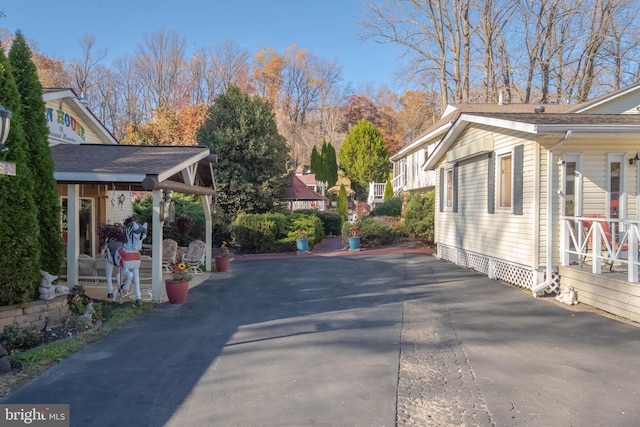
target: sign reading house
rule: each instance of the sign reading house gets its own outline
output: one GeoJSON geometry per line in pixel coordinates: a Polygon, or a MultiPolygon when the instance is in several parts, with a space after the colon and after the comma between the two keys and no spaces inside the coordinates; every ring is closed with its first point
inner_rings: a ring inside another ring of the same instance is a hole
{"type": "Polygon", "coordinates": [[[49,137],[57,139],[69,144],[80,144],[85,142],[85,129],[76,118],[62,109],[46,108],[45,113],[49,129],[49,137]]]}

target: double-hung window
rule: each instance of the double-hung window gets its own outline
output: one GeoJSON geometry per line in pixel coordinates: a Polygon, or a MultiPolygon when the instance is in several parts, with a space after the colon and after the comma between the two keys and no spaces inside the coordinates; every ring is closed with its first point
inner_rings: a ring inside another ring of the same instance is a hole
{"type": "Polygon", "coordinates": [[[510,152],[497,156],[498,164],[498,185],[497,189],[498,193],[498,208],[503,209],[511,209],[512,205],[513,191],[512,192],[513,166],[513,157],[511,152],[510,152]]]}
{"type": "Polygon", "coordinates": [[[524,145],[518,145],[509,150],[496,152],[488,156],[488,213],[503,212],[510,212],[516,215],[523,215],[523,175],[524,145]]]}
{"type": "Polygon", "coordinates": [[[440,170],[440,211],[448,211],[457,212],[457,170],[458,168],[456,163],[452,165],[448,165],[441,169],[440,170]]]}

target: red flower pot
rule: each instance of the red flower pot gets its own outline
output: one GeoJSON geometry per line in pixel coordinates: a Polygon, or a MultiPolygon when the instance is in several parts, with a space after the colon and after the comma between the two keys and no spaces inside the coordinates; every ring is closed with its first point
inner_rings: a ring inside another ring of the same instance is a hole
{"type": "Polygon", "coordinates": [[[225,272],[228,270],[230,263],[231,258],[229,257],[216,257],[214,258],[216,269],[216,271],[221,272],[225,272]]]}
{"type": "Polygon", "coordinates": [[[186,302],[188,294],[189,286],[189,281],[185,280],[176,280],[166,279],[165,284],[166,291],[170,304],[182,304],[186,302]]]}

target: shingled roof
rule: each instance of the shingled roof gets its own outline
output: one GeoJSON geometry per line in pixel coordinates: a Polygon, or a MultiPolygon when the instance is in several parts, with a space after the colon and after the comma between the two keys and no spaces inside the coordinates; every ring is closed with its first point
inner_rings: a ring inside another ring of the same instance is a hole
{"type": "Polygon", "coordinates": [[[200,185],[209,187],[213,184],[209,167],[211,160],[209,149],[205,147],[189,146],[146,146],[95,144],[61,144],[50,147],[54,164],[54,176],[58,183],[105,183],[116,186],[121,185],[137,190],[142,190],[142,181],[148,177],[153,177],[161,181],[168,180],[183,182],[182,171],[189,166],[197,164],[200,185]]]}
{"type": "Polygon", "coordinates": [[[298,176],[293,175],[287,178],[287,182],[286,195],[285,200],[324,200],[325,197],[307,187],[305,184],[298,176]]]}

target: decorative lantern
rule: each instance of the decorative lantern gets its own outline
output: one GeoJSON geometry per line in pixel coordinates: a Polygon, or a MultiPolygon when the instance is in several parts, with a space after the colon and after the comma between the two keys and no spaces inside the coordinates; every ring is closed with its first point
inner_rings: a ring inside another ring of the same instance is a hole
{"type": "Polygon", "coordinates": [[[11,116],[12,118],[12,113],[1,105],[0,106],[0,152],[4,152],[8,149],[3,146],[8,136],[10,124],[11,116]]]}

